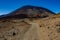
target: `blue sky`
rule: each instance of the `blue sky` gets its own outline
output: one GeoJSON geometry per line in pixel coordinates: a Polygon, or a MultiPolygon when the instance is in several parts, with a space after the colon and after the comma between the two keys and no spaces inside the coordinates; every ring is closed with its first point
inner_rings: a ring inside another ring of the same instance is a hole
{"type": "Polygon", "coordinates": [[[7,14],[17,9],[18,8],[23,7],[21,6],[27,5],[40,6],[46,8],[56,13],[60,12],[60,0],[0,0],[0,15],[5,14],[7,14]]]}

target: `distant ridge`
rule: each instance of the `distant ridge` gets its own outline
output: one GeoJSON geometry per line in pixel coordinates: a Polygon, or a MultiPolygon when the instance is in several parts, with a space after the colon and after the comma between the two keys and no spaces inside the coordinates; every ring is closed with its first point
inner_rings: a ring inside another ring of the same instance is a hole
{"type": "Polygon", "coordinates": [[[45,8],[41,7],[33,6],[29,5],[25,5],[27,6],[24,6],[20,8],[19,8],[12,12],[8,14],[0,16],[0,20],[2,18],[31,18],[29,17],[36,18],[37,17],[42,18],[46,17],[50,15],[55,15],[55,13],[45,8]],[[31,11],[31,12],[30,13],[30,11],[31,11]]]}

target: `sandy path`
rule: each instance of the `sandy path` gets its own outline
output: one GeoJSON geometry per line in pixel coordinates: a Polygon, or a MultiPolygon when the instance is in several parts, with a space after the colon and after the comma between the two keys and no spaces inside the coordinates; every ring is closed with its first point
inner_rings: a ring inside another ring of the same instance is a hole
{"type": "Polygon", "coordinates": [[[39,39],[40,34],[39,36],[40,33],[39,32],[40,28],[39,30],[39,25],[37,23],[31,22],[29,23],[32,24],[32,25],[29,30],[28,30],[24,36],[23,40],[39,40],[40,38],[39,39]]]}

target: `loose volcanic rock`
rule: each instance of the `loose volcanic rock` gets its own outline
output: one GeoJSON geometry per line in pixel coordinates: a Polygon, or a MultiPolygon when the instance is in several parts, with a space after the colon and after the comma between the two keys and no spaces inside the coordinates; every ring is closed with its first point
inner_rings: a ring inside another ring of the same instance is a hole
{"type": "Polygon", "coordinates": [[[16,10],[9,14],[0,16],[0,40],[60,40],[60,17],[49,10],[42,7],[31,6],[27,5],[29,6],[24,6],[16,10]],[[57,16],[58,16],[58,17],[57,18],[57,16]]]}

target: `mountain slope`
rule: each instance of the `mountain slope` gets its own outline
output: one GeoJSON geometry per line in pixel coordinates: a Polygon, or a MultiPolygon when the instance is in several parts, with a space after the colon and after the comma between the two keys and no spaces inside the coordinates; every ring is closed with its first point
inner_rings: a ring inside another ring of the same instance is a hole
{"type": "Polygon", "coordinates": [[[60,40],[60,17],[59,14],[55,14],[50,12],[50,11],[47,11],[48,10],[42,9],[41,7],[37,7],[37,8],[35,6],[32,7],[32,6],[25,6],[19,9],[17,11],[15,11],[9,14],[11,14],[3,15],[3,16],[1,16],[1,18],[0,18],[0,40],[60,40]],[[45,13],[46,11],[47,13],[45,13]],[[37,12],[36,12],[37,9],[37,12]],[[39,9],[39,8],[41,8],[39,9]],[[40,10],[41,9],[41,10],[40,10]],[[41,13],[40,13],[41,12],[41,13]]]}
{"type": "MultiPolygon", "coordinates": [[[[32,6],[26,5],[28,6],[24,6],[8,14],[4,16],[1,16],[4,18],[30,18],[28,17],[32,18],[36,18],[37,17],[42,18],[47,17],[51,15],[55,15],[55,13],[45,8],[41,7],[32,6]]],[[[0,18],[1,18],[1,17],[0,17],[0,18]]]]}

